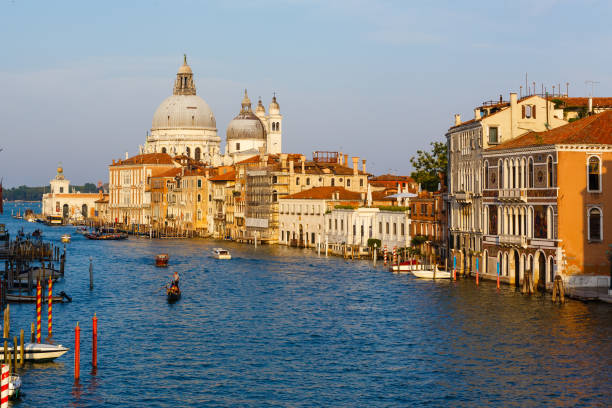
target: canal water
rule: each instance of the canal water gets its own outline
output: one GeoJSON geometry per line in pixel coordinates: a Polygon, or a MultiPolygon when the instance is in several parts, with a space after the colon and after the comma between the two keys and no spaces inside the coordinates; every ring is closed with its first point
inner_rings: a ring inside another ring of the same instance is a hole
{"type": "MultiPolygon", "coordinates": [[[[70,352],[53,363],[27,366],[22,371],[24,397],[16,407],[190,407],[439,406],[608,406],[612,397],[612,305],[571,301],[561,306],[551,304],[550,297],[526,297],[505,287],[499,291],[487,281],[476,288],[474,280],[432,282],[389,272],[368,262],[319,257],[311,251],[265,246],[255,247],[208,240],[150,240],[130,237],[126,242],[95,242],[73,233],[73,242],[67,245],[66,277],[55,286],[55,291],[65,290],[74,302],[54,306],[54,340],[71,348],[70,352]],[[181,276],[182,300],[169,306],[161,289],[175,269],[181,276]],[[99,367],[96,374],[91,373],[91,318],[95,312],[99,320],[99,367]],[[81,325],[81,379],[78,385],[73,384],[74,325],[81,325]],[[213,247],[221,245],[232,251],[232,261],[218,261],[209,256],[213,247]],[[170,268],[155,268],[154,256],[162,251],[170,254],[170,268]],[[88,268],[90,256],[94,264],[95,288],[90,292],[88,268]]],[[[42,227],[45,239],[59,244],[61,234],[75,230],[71,227],[48,227],[11,219],[9,205],[0,219],[14,233],[22,226],[27,233],[42,227]]],[[[35,305],[11,305],[11,330],[28,329],[35,318],[35,305]]]]}

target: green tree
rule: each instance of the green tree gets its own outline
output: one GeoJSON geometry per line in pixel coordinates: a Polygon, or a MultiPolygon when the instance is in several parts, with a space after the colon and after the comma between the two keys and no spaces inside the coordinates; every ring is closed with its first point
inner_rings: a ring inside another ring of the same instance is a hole
{"type": "Polygon", "coordinates": [[[428,191],[437,191],[440,180],[438,174],[439,173],[446,175],[448,162],[447,157],[447,147],[446,143],[440,142],[431,142],[432,150],[428,151],[417,150],[417,155],[411,158],[410,161],[415,170],[410,175],[416,182],[421,184],[422,188],[428,191]]]}

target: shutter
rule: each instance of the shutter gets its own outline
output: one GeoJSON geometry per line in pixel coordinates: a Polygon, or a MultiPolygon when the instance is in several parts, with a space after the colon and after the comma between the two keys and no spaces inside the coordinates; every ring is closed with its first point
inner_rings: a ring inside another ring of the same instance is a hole
{"type": "Polygon", "coordinates": [[[536,105],[532,105],[532,116],[535,120],[536,116],[536,105]]]}
{"type": "Polygon", "coordinates": [[[524,120],[525,116],[525,105],[522,105],[522,117],[524,120]]]}

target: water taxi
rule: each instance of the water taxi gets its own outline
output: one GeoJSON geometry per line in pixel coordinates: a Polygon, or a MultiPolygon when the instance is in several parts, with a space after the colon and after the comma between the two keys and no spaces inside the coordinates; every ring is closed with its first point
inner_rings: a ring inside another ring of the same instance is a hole
{"type": "Polygon", "coordinates": [[[155,259],[155,262],[156,266],[161,267],[167,267],[168,265],[169,259],[169,255],[164,253],[160,254],[158,254],[155,259]]]}
{"type": "MultiPolygon", "coordinates": [[[[40,362],[51,361],[63,355],[70,350],[60,344],[57,345],[41,343],[24,343],[24,361],[40,362]]],[[[7,349],[8,352],[12,353],[14,347],[10,346],[7,349]]],[[[21,347],[17,345],[17,353],[20,355],[21,347]]],[[[1,353],[0,356],[0,361],[3,361],[4,357],[1,353]]]]}
{"type": "Polygon", "coordinates": [[[425,279],[451,279],[451,273],[447,271],[439,270],[437,266],[433,266],[435,268],[431,269],[412,270],[411,272],[415,277],[425,279]]]}
{"type": "Polygon", "coordinates": [[[213,257],[217,259],[224,260],[229,260],[231,259],[231,255],[229,251],[221,248],[214,248],[212,252],[213,252],[213,257]]]}

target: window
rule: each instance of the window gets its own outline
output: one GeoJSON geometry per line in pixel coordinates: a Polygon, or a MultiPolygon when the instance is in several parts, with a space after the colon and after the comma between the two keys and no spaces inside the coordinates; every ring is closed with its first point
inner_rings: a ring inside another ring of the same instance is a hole
{"type": "Polygon", "coordinates": [[[346,183],[348,188],[349,186],[350,188],[351,182],[351,180],[347,178],[346,183]]]}
{"type": "Polygon", "coordinates": [[[364,227],[362,224],[360,230],[361,234],[361,237],[365,236],[364,235],[364,227]]]}
{"type": "Polygon", "coordinates": [[[489,187],[489,167],[488,162],[485,162],[484,170],[485,172],[484,177],[485,185],[485,189],[488,189],[489,187]]]}
{"type": "Polygon", "coordinates": [[[395,223],[393,223],[393,235],[397,235],[397,224],[395,223]]]}
{"type": "Polygon", "coordinates": [[[335,179],[333,178],[331,178],[331,186],[335,186],[335,179]]]}
{"type": "Polygon", "coordinates": [[[601,182],[600,184],[601,179],[600,158],[595,156],[589,157],[588,166],[588,191],[601,191],[601,182]]]}
{"type": "Polygon", "coordinates": [[[197,187],[200,188],[202,187],[202,181],[203,180],[199,179],[197,181],[197,187]]]}
{"type": "Polygon", "coordinates": [[[197,201],[200,202],[201,202],[201,196],[199,193],[197,196],[197,201]]]}
{"type": "Polygon", "coordinates": [[[533,160],[530,156],[529,160],[528,169],[528,186],[526,187],[533,188],[534,186],[534,169],[533,160]]]}
{"type": "Polygon", "coordinates": [[[191,149],[188,147],[186,147],[186,156],[189,157],[190,157],[191,149]]]}
{"type": "Polygon", "coordinates": [[[548,237],[547,216],[546,211],[544,206],[535,206],[534,211],[534,238],[542,238],[546,239],[548,237]]]}
{"type": "Polygon", "coordinates": [[[588,227],[589,229],[588,233],[589,241],[600,241],[603,239],[602,234],[602,214],[600,208],[591,208],[588,213],[588,227]]]}
{"type": "Polygon", "coordinates": [[[59,188],[59,193],[63,193],[64,192],[64,188],[62,187],[59,188]]]}
{"type": "Polygon", "coordinates": [[[548,187],[552,187],[554,186],[553,179],[553,160],[551,156],[549,156],[547,160],[548,183],[548,187]]]}
{"type": "Polygon", "coordinates": [[[356,233],[356,225],[353,225],[353,234],[355,237],[356,233]]]}
{"type": "Polygon", "coordinates": [[[298,177],[296,177],[296,185],[300,185],[300,178],[298,177]]]}
{"type": "Polygon", "coordinates": [[[167,149],[164,147],[162,147],[162,153],[167,153],[167,149]]]}
{"type": "Polygon", "coordinates": [[[489,143],[491,144],[495,144],[499,143],[498,131],[498,127],[489,127],[489,143]]]}
{"type": "Polygon", "coordinates": [[[310,185],[310,178],[306,178],[306,185],[310,185]]]}
{"type": "Polygon", "coordinates": [[[503,162],[500,160],[499,159],[498,165],[498,169],[499,175],[498,180],[499,178],[499,189],[504,188],[504,184],[503,177],[504,176],[503,171],[503,162]]]}
{"type": "Polygon", "coordinates": [[[341,231],[343,231],[343,219],[341,219],[341,231]]]}
{"type": "Polygon", "coordinates": [[[240,150],[240,143],[236,143],[236,147],[235,150],[238,151],[240,150]]]}
{"type": "Polygon", "coordinates": [[[532,116],[532,105],[523,105],[523,118],[531,118],[532,116]]]}
{"type": "Polygon", "coordinates": [[[201,158],[201,150],[198,146],[195,150],[195,154],[194,156],[195,160],[198,160],[198,162],[201,158]]]}
{"type": "Polygon", "coordinates": [[[339,220],[335,219],[335,230],[338,230],[338,221],[339,220]]]}
{"type": "Polygon", "coordinates": [[[379,222],[379,234],[382,234],[382,222],[379,222]]]}
{"type": "Polygon", "coordinates": [[[278,182],[278,178],[277,176],[273,176],[272,178],[272,182],[273,184],[277,184],[278,182]]]}
{"type": "Polygon", "coordinates": [[[333,229],[332,228],[332,221],[330,217],[329,222],[329,230],[333,229]]]}
{"type": "Polygon", "coordinates": [[[389,234],[389,222],[386,222],[386,234],[389,234]]]}
{"type": "Polygon", "coordinates": [[[360,187],[363,187],[364,183],[364,180],[362,179],[360,179],[360,187]]]}
{"type": "Polygon", "coordinates": [[[311,233],[311,243],[314,243],[315,241],[315,235],[314,233],[315,232],[311,233]]]}
{"type": "Polygon", "coordinates": [[[403,223],[399,224],[401,225],[401,235],[404,236],[405,234],[405,224],[403,223]]]}

